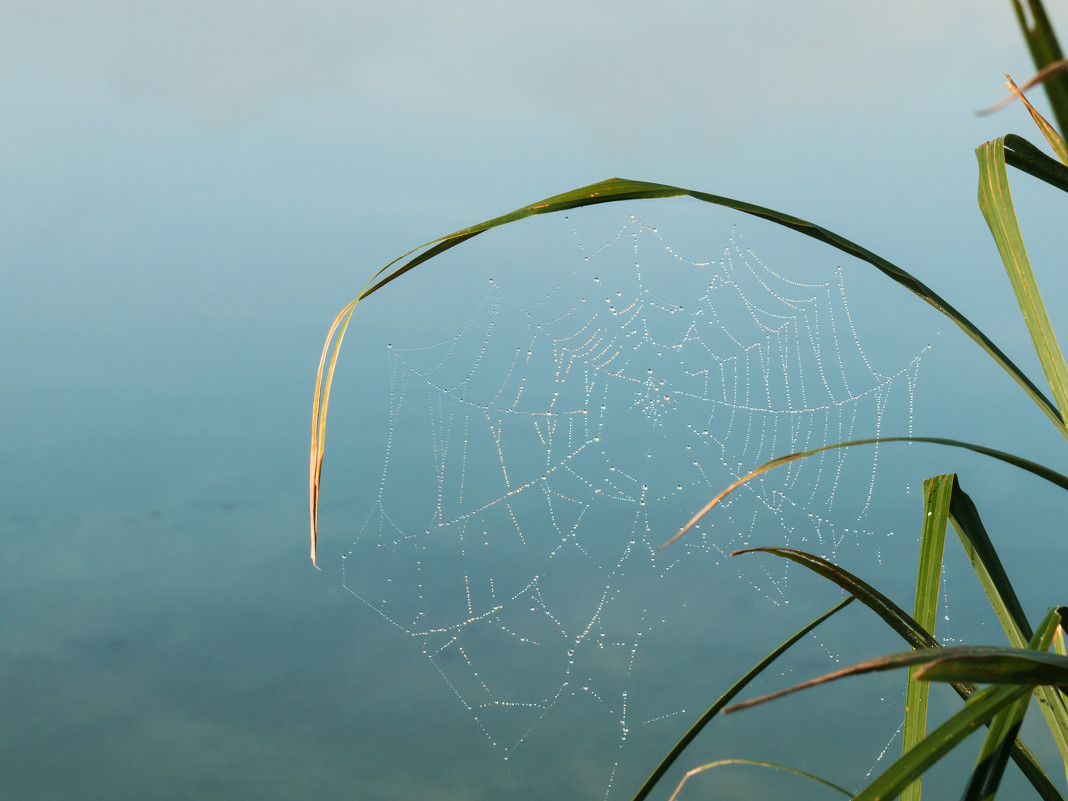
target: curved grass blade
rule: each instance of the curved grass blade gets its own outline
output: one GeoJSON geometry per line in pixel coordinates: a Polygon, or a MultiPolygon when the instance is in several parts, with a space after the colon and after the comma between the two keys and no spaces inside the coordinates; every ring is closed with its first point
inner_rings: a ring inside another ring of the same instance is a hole
{"type": "Polygon", "coordinates": [[[1018,456],[977,444],[939,437],[899,436],[870,438],[831,444],[806,451],[789,454],[772,459],[735,481],[719,493],[670,539],[657,548],[663,549],[676,541],[698,522],[728,495],[751,480],[782,465],[826,451],[846,447],[893,442],[917,442],[961,448],[1005,462],[1042,478],[1064,489],[1068,489],[1068,477],[1043,465],[1018,456]]]}
{"type": "Polygon", "coordinates": [[[1005,147],[1004,155],[1007,164],[1040,180],[1062,191],[1068,192],[1068,167],[1051,158],[1025,139],[1017,135],[1009,134],[1004,137],[1005,147]]]}
{"type": "MultiPolygon", "coordinates": [[[[899,669],[903,667],[913,667],[922,666],[945,658],[944,652],[956,649],[941,647],[936,644],[930,647],[923,647],[908,651],[872,658],[771,693],[730,706],[723,710],[725,714],[730,714],[763,704],[798,692],[845,678],[853,676],[899,669]]],[[[974,646],[964,648],[980,648],[974,646]]]]}
{"type": "MultiPolygon", "coordinates": [[[[917,671],[917,678],[926,681],[966,681],[989,684],[1014,684],[1034,686],[1044,685],[1068,687],[1068,658],[1059,655],[1023,649],[1003,648],[983,652],[954,654],[944,653],[917,671]]],[[[956,649],[944,648],[940,651],[949,652],[956,649]]]]}
{"type": "Polygon", "coordinates": [[[830,580],[858,599],[881,618],[911,646],[920,649],[938,647],[939,643],[916,621],[899,606],[882,593],[850,572],[821,557],[795,549],[775,547],[764,547],[734,551],[731,556],[757,552],[768,553],[789,559],[830,580]]]}
{"type": "Polygon", "coordinates": [[[429,242],[399,257],[376,272],[357,298],[342,310],[326,339],[316,383],[310,467],[310,506],[312,551],[315,547],[317,524],[317,498],[321,475],[326,413],[334,369],[343,336],[356,304],[420,264],[488,230],[537,215],[609,202],[687,196],[700,201],[736,210],[780,225],[815,239],[868,263],[948,317],[970,338],[978,344],[1015,380],[1058,428],[1068,436],[1068,430],[1057,408],[1005,353],[966,317],[942,297],[912,275],[887,260],[823,227],[775,210],[726,197],[670,185],[612,178],[607,180],[555,196],[429,242]],[[323,367],[336,331],[337,340],[334,344],[330,370],[323,376],[323,367]],[[418,252],[410,261],[399,264],[418,252]]]}
{"type": "MultiPolygon", "coordinates": [[[[935,631],[945,541],[954,486],[956,482],[954,474],[926,478],[923,483],[924,509],[913,618],[933,637],[935,631]]],[[[910,667],[906,688],[905,713],[902,731],[902,753],[906,753],[923,739],[926,733],[926,724],[930,686],[925,682],[914,680],[917,667],[910,667]]],[[[904,801],[920,801],[922,789],[922,777],[906,787],[901,796],[904,801]]]]}
{"type": "Polygon", "coordinates": [[[744,688],[789,648],[823,622],[851,603],[855,598],[850,596],[802,628],[767,655],[728,689],[691,727],[664,758],[635,795],[632,801],[643,801],[678,758],[711,719],[717,714],[744,688]]]}
{"type": "Polygon", "coordinates": [[[727,715],[807,689],[848,677],[909,667],[921,682],[1008,684],[1024,686],[1057,685],[1068,682],[1068,658],[1058,655],[1025,648],[1021,649],[987,646],[933,646],[872,658],[775,692],[728,707],[722,711],[727,715]]]}
{"type": "MultiPolygon", "coordinates": [[[[975,148],[979,167],[979,206],[996,243],[1039,359],[1044,371],[1058,409],[1068,409],[1068,369],[1050,322],[1029,261],[1012,202],[1006,169],[1004,137],[975,148]]],[[[1062,424],[1062,433],[1068,435],[1062,424]]]]}
{"type": "Polygon", "coordinates": [[[853,795],[849,791],[829,781],[810,773],[779,764],[757,760],[734,758],[736,759],[725,759],[702,765],[687,772],[667,801],[675,801],[682,789],[689,779],[705,771],[719,767],[736,764],[747,765],[762,767],[788,772],[797,776],[817,782],[837,791],[849,798],[853,795]]]}
{"type": "Polygon", "coordinates": [[[1025,648],[1032,635],[1032,630],[1027,620],[1021,604],[983,524],[973,500],[960,487],[958,482],[954,480],[950,510],[950,518],[963,548],[1012,646],[1019,648],[1025,648]]]}

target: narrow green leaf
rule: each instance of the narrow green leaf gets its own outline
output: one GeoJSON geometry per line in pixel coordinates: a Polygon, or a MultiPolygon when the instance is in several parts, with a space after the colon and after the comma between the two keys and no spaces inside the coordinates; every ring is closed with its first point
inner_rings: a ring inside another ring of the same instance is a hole
{"type": "Polygon", "coordinates": [[[955,648],[941,648],[939,656],[923,666],[916,669],[917,677],[924,681],[963,682],[1013,684],[1036,686],[1041,685],[1068,686],[1068,657],[1025,649],[1002,648],[970,653],[954,653],[955,648]]]}
{"type": "Polygon", "coordinates": [[[759,552],[768,553],[791,560],[828,579],[844,589],[863,603],[880,617],[910,645],[916,648],[929,648],[938,646],[937,641],[916,621],[900,607],[879,591],[850,572],[821,557],[795,549],[770,547],[744,549],[733,552],[730,556],[759,552]]]}
{"type": "Polygon", "coordinates": [[[772,459],[735,481],[715,496],[677,533],[657,549],[662,549],[670,545],[680,538],[728,495],[753,479],[771,470],[794,461],[834,449],[889,442],[917,442],[955,447],[981,454],[1012,465],[1046,480],[1064,489],[1068,489],[1068,477],[1045,466],[1012,454],[975,444],[947,438],[912,436],[900,436],[863,439],[831,444],[806,451],[789,454],[772,459]]]}
{"type": "Polygon", "coordinates": [[[1026,648],[1019,649],[990,646],[959,646],[941,647],[936,645],[872,658],[760,697],[727,707],[724,711],[729,714],[769,702],[799,691],[853,676],[898,669],[906,667],[915,671],[920,683],[934,681],[966,685],[972,682],[1036,686],[1043,684],[1062,684],[1068,677],[1068,659],[1059,655],[1040,652],[1026,648]]]}
{"type": "MultiPolygon", "coordinates": [[[[926,479],[923,483],[924,509],[916,588],[916,596],[913,617],[932,637],[935,631],[945,539],[955,475],[949,474],[926,479]]],[[[925,737],[929,690],[928,683],[914,680],[917,667],[910,667],[906,688],[906,705],[902,736],[902,753],[906,753],[925,737]]],[[[906,787],[902,794],[903,801],[921,801],[922,777],[906,787]]]]}
{"type": "Polygon", "coordinates": [[[812,621],[790,637],[761,660],[724,693],[691,727],[668,753],[635,795],[632,801],[643,801],[686,748],[714,716],[718,714],[733,698],[789,648],[823,622],[851,603],[855,598],[849,597],[812,621]]]}
{"type": "Polygon", "coordinates": [[[924,509],[918,569],[914,617],[917,622],[933,636],[937,617],[938,599],[943,559],[946,530],[948,523],[953,492],[956,482],[955,473],[925,479],[923,483],[924,509]]]}
{"type": "MultiPolygon", "coordinates": [[[[953,652],[959,649],[970,650],[974,649],[983,650],[981,646],[969,646],[949,648],[941,647],[936,644],[929,647],[875,657],[765,695],[727,707],[723,712],[730,714],[770,702],[794,693],[845,678],[869,673],[921,666],[946,660],[945,652],[953,652]]],[[[972,693],[978,688],[971,684],[968,695],[972,693]]]]}
{"type": "Polygon", "coordinates": [[[920,743],[904,755],[854,797],[854,801],[884,801],[895,798],[905,787],[982,725],[989,721],[1002,709],[1019,699],[1028,695],[1030,688],[1011,685],[1001,685],[980,690],[971,697],[962,709],[933,731],[920,743]]]}
{"type": "MultiPolygon", "coordinates": [[[[1004,138],[980,146],[976,150],[980,173],[979,188],[979,206],[996,243],[1039,359],[1051,388],[1058,410],[1068,409],[1068,369],[1048,317],[1030,265],[1012,202],[1007,175],[1004,151],[1004,138]]],[[[1068,434],[1061,425],[1062,433],[1068,434]]]]}
{"type": "Polygon", "coordinates": [[[955,482],[951,501],[950,514],[952,523],[967,557],[971,563],[990,602],[1009,639],[1010,644],[1018,648],[1025,648],[1031,637],[1032,631],[1022,607],[971,498],[955,482]]]}
{"type": "Polygon", "coordinates": [[[1068,193],[1068,167],[1051,158],[1025,139],[1012,133],[1004,137],[1005,148],[1004,155],[1007,164],[1045,182],[1050,185],[1068,193]]]}

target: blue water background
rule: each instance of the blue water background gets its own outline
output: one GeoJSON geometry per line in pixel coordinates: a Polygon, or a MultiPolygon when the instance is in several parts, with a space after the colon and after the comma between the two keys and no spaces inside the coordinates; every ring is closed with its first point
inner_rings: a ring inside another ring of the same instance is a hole
{"type": "MultiPolygon", "coordinates": [[[[660,755],[725,685],[840,594],[815,579],[793,574],[788,612],[743,580],[747,568],[692,569],[694,603],[642,645],[647,689],[664,679],[663,710],[687,709],[631,743],[613,779],[619,736],[585,737],[586,707],[575,702],[504,762],[421,648],[346,590],[339,557],[351,546],[382,474],[387,342],[422,343],[453,321],[492,276],[521,298],[524,270],[567,253],[569,223],[531,225],[494,238],[371,299],[357,314],[340,363],[322,500],[324,572],[307,563],[307,447],[315,366],[330,318],[378,266],[420,242],[570,187],[620,173],[733,195],[811,218],[895,260],[953,299],[1033,376],[1041,375],[975,204],[974,144],[1012,129],[1038,141],[1020,109],[977,120],[970,112],[1001,97],[1000,72],[1031,73],[1006,3],[874,10],[852,20],[831,3],[790,21],[791,37],[765,36],[760,14],[795,12],[672,4],[656,14],[606,7],[484,13],[470,7],[445,14],[415,3],[409,17],[376,6],[319,4],[296,15],[232,3],[216,8],[12,4],[3,9],[3,40],[0,266],[0,398],[0,785],[10,798],[443,798],[628,797],[660,755]],[[591,59],[603,40],[627,42],[632,58],[591,59]]],[[[928,345],[918,383],[914,430],[976,440],[1064,468],[1063,447],[1020,391],[946,321],[860,264],[744,216],[672,202],[604,210],[572,224],[606,232],[637,218],[678,234],[677,246],[715,258],[735,229],[766,263],[830,275],[841,264],[860,335],[872,358],[893,362],[928,345]]],[[[874,552],[859,540],[839,555],[908,606],[921,478],[954,469],[977,502],[1012,575],[1037,570],[1019,589],[1030,615],[1063,601],[1058,492],[976,457],[916,447],[883,454],[878,530],[897,532],[874,552]]],[[[900,679],[858,679],[852,692],[793,698],[710,729],[687,766],[730,755],[781,760],[856,787],[900,723],[900,679]],[[859,706],[873,716],[861,729],[836,730],[859,706]]],[[[770,689],[846,662],[900,647],[868,614],[850,609],[761,685],[770,689]]],[[[1041,207],[1053,194],[1014,177],[1018,208],[1055,324],[1064,324],[1059,218],[1041,207]]],[[[950,636],[999,642],[996,623],[969,611],[984,604],[950,542],[950,636]]],[[[728,796],[775,792],[777,778],[726,770],[718,778],[728,796]]],[[[941,715],[955,702],[935,694],[941,715]]]]}

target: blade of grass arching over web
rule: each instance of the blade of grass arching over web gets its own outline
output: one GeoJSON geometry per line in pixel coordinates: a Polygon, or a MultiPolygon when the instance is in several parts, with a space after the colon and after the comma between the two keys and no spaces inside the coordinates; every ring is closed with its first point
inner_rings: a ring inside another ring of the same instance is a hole
{"type": "Polygon", "coordinates": [[[389,263],[375,274],[361,293],[339,315],[325,343],[316,382],[310,469],[310,505],[312,550],[314,555],[317,529],[317,503],[324,448],[326,409],[341,341],[356,304],[420,264],[488,230],[532,216],[609,202],[686,196],[711,204],[733,209],[775,223],[815,239],[868,263],[948,317],[968,336],[985,350],[1025,391],[1067,438],[1068,430],[1057,409],[1011,359],[967,318],[947,301],[912,275],[887,260],[831,231],[802,219],[767,208],[726,197],[669,185],[614,178],[555,196],[429,242],[389,263]],[[336,333],[330,369],[324,374],[324,365],[336,333]],[[408,261],[403,260],[418,253],[408,261]]]}
{"type": "MultiPolygon", "coordinates": [[[[923,480],[924,512],[918,565],[915,602],[913,616],[917,623],[933,636],[935,631],[946,532],[955,477],[951,475],[942,475],[923,480]]],[[[914,680],[917,667],[910,667],[906,689],[905,714],[902,732],[902,753],[906,753],[925,737],[929,692],[929,684],[914,680]]],[[[904,801],[921,801],[922,777],[906,787],[901,796],[904,801]]]]}
{"type": "Polygon", "coordinates": [[[1003,137],[976,148],[980,171],[979,190],[979,206],[996,243],[1039,359],[1059,410],[1068,409],[1068,369],[1050,322],[1029,261],[1012,202],[1006,168],[1003,137]]]}
{"type": "Polygon", "coordinates": [[[678,758],[706,725],[714,717],[743,689],[787,650],[823,622],[851,603],[855,598],[849,597],[812,621],[790,637],[761,660],[725,692],[691,727],[664,758],[635,795],[632,801],[643,801],[649,794],[678,758]]]}
{"type": "MultiPolygon", "coordinates": [[[[1036,68],[1040,71],[1053,63],[1063,60],[1064,56],[1041,0],[1026,0],[1026,12],[1022,0],[1012,0],[1017,19],[1036,68]]],[[[1044,83],[1045,90],[1061,130],[1068,131],[1068,74],[1062,73],[1048,78],[1044,83]]]]}
{"type": "Polygon", "coordinates": [[[870,438],[831,444],[774,458],[727,486],[715,496],[677,533],[657,548],[662,549],[674,543],[695,525],[728,495],[752,480],[780,466],[826,451],[841,448],[893,442],[912,442],[934,444],[959,448],[981,454],[1012,465],[1046,480],[1064,489],[1068,489],[1068,477],[1043,465],[1015,455],[980,445],[947,438],[916,436],[870,438]]]}
{"type": "Polygon", "coordinates": [[[668,801],[676,801],[684,785],[693,777],[709,770],[730,765],[747,765],[772,769],[789,773],[818,783],[837,791],[848,798],[852,797],[852,793],[831,782],[807,772],[779,764],[757,760],[735,758],[720,760],[700,766],[689,771],[685,774],[668,801]]]}
{"type": "MultiPolygon", "coordinates": [[[[735,552],[732,556],[745,553],[764,552],[790,559],[836,583],[871,609],[912,647],[919,649],[941,649],[938,642],[899,606],[873,587],[849,572],[821,557],[788,548],[759,548],[735,552]]],[[[1011,755],[1013,760],[1044,801],[1065,801],[1027,746],[1018,737],[1011,755]]],[[[967,699],[977,690],[976,685],[966,682],[950,682],[950,685],[961,698],[967,699]]],[[[933,658],[921,650],[894,655],[906,661],[901,664],[913,664],[933,658]]],[[[776,697],[803,687],[829,680],[826,676],[768,697],[776,697]]]]}

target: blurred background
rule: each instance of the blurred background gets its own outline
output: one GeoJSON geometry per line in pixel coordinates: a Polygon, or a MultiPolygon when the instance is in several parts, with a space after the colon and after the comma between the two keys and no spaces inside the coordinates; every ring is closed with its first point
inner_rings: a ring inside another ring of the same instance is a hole
{"type": "MultiPolygon", "coordinates": [[[[605,795],[603,772],[580,788],[565,770],[502,769],[436,675],[344,590],[331,560],[351,539],[343,520],[360,515],[345,487],[380,476],[383,455],[358,448],[364,410],[385,408],[388,386],[374,370],[360,368],[358,336],[385,341],[419,321],[406,317],[404,278],[361,306],[342,361],[323,496],[323,573],[308,563],[306,469],[313,381],[323,339],[333,316],[381,265],[422,242],[562,191],[615,175],[678,185],[752,201],[815,221],[900,264],[950,299],[1035,377],[1041,374],[976,203],[975,145],[1010,131],[1041,141],[1019,103],[989,118],[972,114],[1004,97],[1004,72],[1021,82],[1034,72],[1008,0],[872,3],[583,2],[527,4],[470,2],[64,2],[0,0],[0,472],[0,784],[10,798],[455,798],[605,795]]],[[[865,346],[928,344],[915,409],[915,432],[971,439],[1065,467],[1042,416],[977,348],[925,306],[863,266],[734,213],[709,209],[710,240],[724,245],[733,227],[772,265],[798,249],[824,272],[841,265],[865,346]]],[[[914,478],[957,469],[992,529],[1029,535],[1005,561],[1027,561],[1048,548],[1058,515],[1052,491],[974,458],[914,449],[898,465],[914,478]],[[1036,516],[1024,525],[1003,505],[1023,495],[1036,516]]],[[[1063,222],[1045,208],[1052,191],[1015,176],[1014,195],[1054,324],[1064,328],[1063,222]]],[[[765,634],[705,689],[706,698],[800,625],[758,608],[765,634]]],[[[472,260],[520,262],[540,228],[504,233],[472,260]]],[[[680,203],[619,208],[668,228],[680,203]]],[[[1052,564],[1048,580],[1030,586],[1029,611],[1065,600],[1045,593],[1061,576],[1052,564]]],[[[863,641],[871,621],[858,614],[837,642],[863,641]]],[[[1050,2],[1054,28],[1068,36],[1068,12],[1050,2]]],[[[849,660],[898,648],[886,639],[849,660]]],[[[757,744],[768,715],[738,741],[757,744]]],[[[905,604],[913,565],[898,570],[905,604]]],[[[896,723],[879,723],[875,740],[890,740],[896,723]]],[[[629,798],[634,788],[619,782],[610,796],[629,798]]],[[[825,591],[811,609],[828,607],[837,596],[825,591]]]]}

